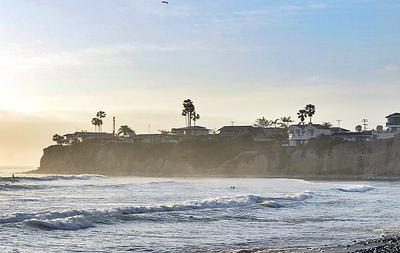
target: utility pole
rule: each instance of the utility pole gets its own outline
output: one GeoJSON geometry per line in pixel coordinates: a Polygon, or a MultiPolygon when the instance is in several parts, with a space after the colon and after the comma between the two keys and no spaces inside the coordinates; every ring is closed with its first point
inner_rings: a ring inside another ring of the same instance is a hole
{"type": "Polygon", "coordinates": [[[368,121],[367,119],[363,119],[362,122],[364,127],[364,131],[367,131],[368,121]]]}
{"type": "Polygon", "coordinates": [[[341,121],[343,120],[338,119],[340,120],[336,120],[337,122],[338,127],[341,127],[341,121]]]}

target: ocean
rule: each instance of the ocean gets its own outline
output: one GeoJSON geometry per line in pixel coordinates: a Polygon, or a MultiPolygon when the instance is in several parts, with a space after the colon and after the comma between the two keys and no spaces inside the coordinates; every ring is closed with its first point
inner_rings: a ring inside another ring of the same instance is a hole
{"type": "Polygon", "coordinates": [[[358,182],[309,181],[292,179],[204,178],[194,179],[178,178],[107,177],[99,175],[41,175],[19,174],[14,182],[8,173],[0,178],[0,252],[210,252],[223,250],[252,249],[303,251],[329,246],[346,245],[355,241],[379,237],[383,234],[396,233],[400,223],[400,213],[398,209],[400,186],[398,182],[358,182]]]}

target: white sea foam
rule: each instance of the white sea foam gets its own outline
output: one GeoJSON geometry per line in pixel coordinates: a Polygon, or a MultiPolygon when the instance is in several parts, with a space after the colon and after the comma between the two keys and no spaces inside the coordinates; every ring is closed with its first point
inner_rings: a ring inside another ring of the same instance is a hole
{"type": "Polygon", "coordinates": [[[265,207],[275,208],[288,207],[299,202],[313,197],[314,192],[309,191],[305,191],[303,192],[295,193],[286,195],[282,197],[274,198],[267,198],[260,204],[265,207]]]}
{"type": "Polygon", "coordinates": [[[311,198],[314,193],[310,191],[305,191],[303,192],[290,194],[283,197],[281,198],[283,199],[297,201],[302,201],[306,199],[311,198]]]}
{"type": "Polygon", "coordinates": [[[335,188],[338,190],[344,192],[365,192],[370,191],[375,189],[375,187],[374,186],[366,185],[348,185],[350,186],[346,186],[335,188]]]}
{"type": "Polygon", "coordinates": [[[122,216],[138,214],[161,212],[174,212],[194,210],[228,208],[235,208],[246,207],[258,204],[269,207],[278,207],[280,201],[287,202],[302,201],[311,197],[312,192],[303,192],[284,196],[280,198],[271,198],[254,195],[246,195],[230,197],[224,197],[212,198],[196,201],[191,201],[168,205],[148,206],[142,206],[118,208],[100,210],[96,209],[86,210],[71,210],[59,212],[23,213],[19,213],[6,217],[0,217],[0,224],[24,222],[37,227],[47,229],[67,229],[71,230],[88,228],[95,225],[92,223],[100,222],[104,223],[105,220],[114,220],[123,219],[122,216]],[[271,205],[262,205],[270,200],[271,205]],[[272,202],[277,203],[273,206],[272,202]]]}
{"type": "Polygon", "coordinates": [[[44,220],[32,219],[24,221],[26,224],[31,226],[36,227],[43,229],[56,230],[77,230],[84,229],[92,227],[96,226],[95,225],[84,217],[82,216],[75,216],[73,217],[61,218],[49,220],[44,220]]]}

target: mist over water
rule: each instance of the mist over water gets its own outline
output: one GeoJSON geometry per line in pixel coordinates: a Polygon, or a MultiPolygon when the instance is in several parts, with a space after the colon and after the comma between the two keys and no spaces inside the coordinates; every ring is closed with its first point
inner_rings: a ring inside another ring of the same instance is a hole
{"type": "Polygon", "coordinates": [[[276,249],[309,247],[320,247],[326,245],[348,244],[354,240],[366,239],[380,236],[382,232],[389,232],[400,223],[400,214],[396,213],[397,197],[400,192],[400,184],[391,182],[314,182],[291,179],[183,179],[139,178],[132,177],[120,178],[111,178],[98,175],[19,175],[14,182],[9,176],[0,178],[0,229],[1,251],[19,250],[23,252],[41,252],[45,249],[51,251],[73,251],[80,250],[85,252],[146,251],[162,252],[171,251],[196,251],[226,249],[258,248],[276,249]]]}

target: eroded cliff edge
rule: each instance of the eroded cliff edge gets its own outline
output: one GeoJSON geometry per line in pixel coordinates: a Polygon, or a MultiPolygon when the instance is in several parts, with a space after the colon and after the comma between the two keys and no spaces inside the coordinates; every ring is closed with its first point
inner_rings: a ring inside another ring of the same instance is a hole
{"type": "Polygon", "coordinates": [[[217,176],[240,177],[281,177],[341,179],[395,179],[400,178],[400,138],[359,143],[339,141],[324,137],[312,141],[306,145],[294,147],[283,147],[279,144],[269,143],[258,143],[245,138],[220,141],[188,141],[172,144],[147,144],[103,143],[96,141],[90,141],[69,146],[51,146],[45,149],[39,168],[35,173],[47,173],[70,174],[94,173],[115,176],[156,176],[160,177],[175,176],[199,176],[206,177],[217,176]]]}

